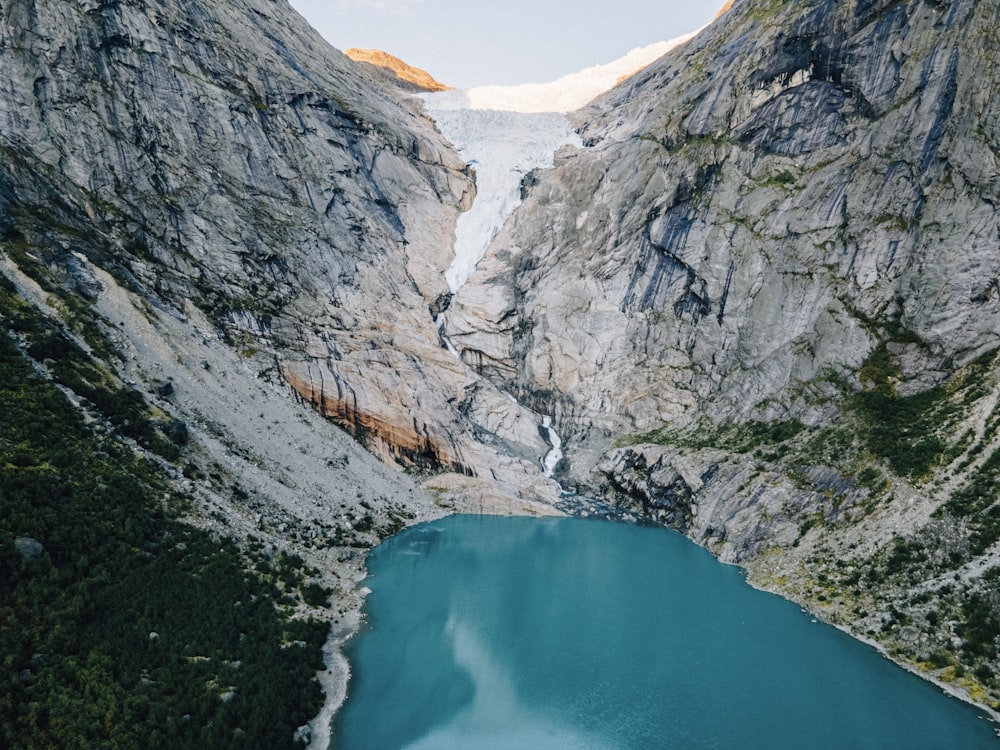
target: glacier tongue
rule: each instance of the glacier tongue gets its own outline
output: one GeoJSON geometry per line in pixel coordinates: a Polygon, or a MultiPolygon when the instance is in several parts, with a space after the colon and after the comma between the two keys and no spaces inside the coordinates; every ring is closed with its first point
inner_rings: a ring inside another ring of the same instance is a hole
{"type": "Polygon", "coordinates": [[[488,245],[520,202],[520,187],[523,177],[533,169],[552,166],[555,151],[564,144],[579,145],[580,140],[564,115],[553,113],[525,113],[505,111],[439,108],[435,104],[441,96],[447,103],[449,92],[425,96],[427,109],[441,131],[458,149],[463,158],[476,169],[477,196],[472,208],[460,217],[456,230],[455,258],[446,273],[446,279],[452,292],[456,292],[472,273],[485,252],[488,245]]]}
{"type": "Polygon", "coordinates": [[[533,169],[551,167],[556,150],[563,145],[583,145],[564,114],[579,108],[698,33],[694,32],[677,38],[635,49],[611,63],[597,65],[548,83],[510,86],[489,86],[422,94],[426,109],[442,134],[454,144],[465,161],[476,169],[477,196],[472,209],[460,218],[456,230],[455,258],[446,274],[446,281],[454,294],[470,276],[492,240],[520,202],[520,188],[523,177],[533,169]]]}

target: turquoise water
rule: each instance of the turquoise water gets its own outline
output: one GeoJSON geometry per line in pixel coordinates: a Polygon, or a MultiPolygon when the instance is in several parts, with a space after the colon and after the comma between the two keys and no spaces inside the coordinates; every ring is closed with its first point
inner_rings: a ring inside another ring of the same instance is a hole
{"type": "Polygon", "coordinates": [[[348,654],[354,673],[333,733],[338,750],[434,749],[493,750],[669,748],[956,750],[1000,747],[993,725],[978,717],[978,711],[897,667],[866,646],[810,618],[789,602],[749,588],[738,569],[719,564],[706,552],[672,531],[585,520],[455,516],[408,530],[375,548],[369,560],[368,628],[351,642],[348,654]]]}

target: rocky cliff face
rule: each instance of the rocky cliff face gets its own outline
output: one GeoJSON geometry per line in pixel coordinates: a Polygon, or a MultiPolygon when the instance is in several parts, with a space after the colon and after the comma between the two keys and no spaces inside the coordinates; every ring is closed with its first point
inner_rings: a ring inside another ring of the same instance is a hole
{"type": "Polygon", "coordinates": [[[865,359],[898,327],[914,334],[897,355],[900,394],[922,390],[1000,343],[998,336],[997,163],[996,109],[981,81],[995,73],[993,15],[983,3],[958,2],[945,6],[905,3],[742,5],[697,39],[577,116],[589,148],[565,157],[560,168],[529,188],[524,207],[465,294],[506,296],[509,302],[496,308],[518,315],[520,335],[506,338],[519,376],[508,385],[548,396],[563,412],[561,424],[569,432],[606,431],[618,437],[707,409],[715,418],[788,415],[815,418],[823,399],[810,388],[827,372],[855,381],[865,359]]]}
{"type": "Polygon", "coordinates": [[[380,50],[371,50],[352,48],[343,52],[354,61],[366,63],[389,74],[397,85],[409,87],[416,91],[435,92],[445,91],[451,88],[433,78],[428,72],[410,65],[397,57],[380,50]]]}
{"type": "MultiPolygon", "coordinates": [[[[994,456],[1000,336],[998,168],[998,16],[991,2],[775,2],[737,2],[711,28],[574,116],[586,147],[562,153],[556,168],[524,181],[525,200],[453,303],[448,332],[485,376],[554,417],[566,449],[562,480],[589,493],[605,493],[692,536],[726,559],[748,564],[763,584],[784,591],[920,660],[955,648],[949,629],[938,625],[946,610],[960,623],[970,600],[993,589],[981,573],[999,562],[994,456]],[[966,593],[940,596],[932,607],[908,603],[959,569],[966,593]],[[941,534],[952,540],[950,562],[929,554],[941,534]],[[899,640],[899,627],[913,627],[923,635],[899,640]],[[837,602],[824,581],[844,581],[837,602]]],[[[968,651],[961,659],[985,676],[996,672],[998,654],[991,645],[984,660],[968,651]]]]}
{"type": "MultiPolygon", "coordinates": [[[[364,283],[415,311],[398,324],[413,329],[414,347],[437,345],[433,329],[418,318],[442,286],[434,282],[459,204],[471,187],[461,165],[415,112],[384,96],[350,62],[330,51],[283,3],[152,5],[97,3],[6,3],[2,42],[7,76],[1,104],[5,153],[3,214],[6,235],[21,235],[32,245],[52,246],[58,229],[89,258],[123,272],[137,289],[178,309],[188,300],[208,313],[234,337],[269,338],[278,347],[290,338],[312,341],[314,349],[356,349],[349,342],[364,304],[351,293],[364,283]],[[302,34],[294,38],[287,30],[294,24],[302,34]],[[405,189],[410,200],[394,199],[405,189]]],[[[389,418],[345,397],[329,410],[348,414],[358,433],[401,453],[441,453],[445,462],[454,457],[432,439],[411,435],[394,442],[389,418]]],[[[283,373],[311,398],[308,357],[289,362],[278,356],[283,373]]],[[[317,388],[317,399],[335,400],[338,386],[317,388]]],[[[350,392],[350,377],[330,372],[330,381],[350,392]]],[[[383,341],[394,334],[372,323],[367,333],[383,341]]],[[[372,356],[346,350],[344,359],[372,356]]]]}
{"type": "Polygon", "coordinates": [[[22,242],[81,289],[95,286],[73,253],[115,273],[120,282],[158,308],[182,314],[189,303],[203,313],[250,365],[286,382],[305,400],[386,459],[423,469],[471,474],[510,474],[511,482],[532,481],[534,461],[546,450],[536,430],[503,429],[525,415],[443,349],[433,318],[448,288],[441,274],[451,260],[455,219],[475,196],[471,173],[413,103],[405,103],[344,56],[328,47],[285,3],[257,0],[235,3],[6,3],[0,39],[6,73],[0,107],[4,160],[0,181],[0,226],[6,239],[22,242]]]}

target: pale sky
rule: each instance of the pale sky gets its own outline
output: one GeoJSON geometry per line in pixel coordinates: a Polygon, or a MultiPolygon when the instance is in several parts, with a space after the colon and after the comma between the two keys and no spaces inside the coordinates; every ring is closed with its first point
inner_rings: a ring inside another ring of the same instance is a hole
{"type": "Polygon", "coordinates": [[[381,49],[423,69],[445,84],[462,88],[494,84],[544,83],[590,66],[611,62],[634,48],[672,39],[710,22],[725,0],[577,0],[573,3],[538,0],[508,0],[494,3],[481,0],[291,0],[291,4],[335,47],[342,50],[352,47],[381,49]]]}

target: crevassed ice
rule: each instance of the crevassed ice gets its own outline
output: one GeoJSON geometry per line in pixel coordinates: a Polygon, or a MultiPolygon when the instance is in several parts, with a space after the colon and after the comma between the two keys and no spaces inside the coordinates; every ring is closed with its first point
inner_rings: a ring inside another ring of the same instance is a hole
{"type": "Polygon", "coordinates": [[[555,113],[531,114],[504,111],[455,109],[435,110],[433,101],[428,96],[428,109],[442,133],[452,141],[463,157],[476,171],[477,197],[471,209],[460,217],[456,230],[455,257],[445,276],[452,293],[456,292],[469,277],[504,223],[520,202],[521,183],[525,175],[533,169],[553,166],[554,152],[564,144],[579,144],[579,139],[564,115],[555,113]]]}
{"type": "Polygon", "coordinates": [[[455,258],[445,276],[453,294],[465,283],[485,253],[487,247],[520,202],[520,187],[524,176],[533,169],[551,167],[555,151],[565,144],[582,145],[564,114],[581,107],[598,95],[610,89],[622,78],[646,66],[679,44],[691,38],[693,34],[633,50],[615,62],[591,67],[549,83],[514,86],[487,86],[422,95],[428,112],[444,135],[454,144],[468,164],[476,170],[477,196],[472,209],[460,217],[456,230],[455,258]]]}

